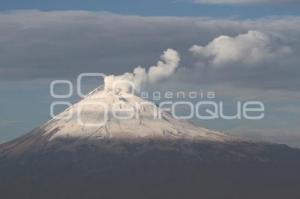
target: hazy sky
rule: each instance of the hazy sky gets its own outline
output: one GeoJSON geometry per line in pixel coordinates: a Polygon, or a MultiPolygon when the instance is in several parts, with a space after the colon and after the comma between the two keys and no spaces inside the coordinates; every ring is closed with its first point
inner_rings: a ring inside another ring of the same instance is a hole
{"type": "MultiPolygon", "coordinates": [[[[159,84],[159,89],[174,89],[209,90],[216,91],[218,100],[223,100],[229,104],[230,109],[234,110],[231,103],[235,100],[246,100],[251,99],[262,100],[266,105],[266,119],[259,121],[223,121],[197,122],[205,126],[249,138],[290,144],[294,146],[300,146],[300,127],[299,123],[300,113],[300,77],[300,2],[291,0],[264,1],[250,0],[172,0],[160,1],[126,0],[122,1],[70,0],[47,0],[43,1],[33,0],[24,1],[18,0],[3,0],[0,7],[0,143],[23,134],[50,118],[49,109],[52,99],[49,92],[50,81],[56,79],[75,79],[77,75],[83,72],[100,72],[108,74],[120,74],[131,71],[140,65],[146,68],[156,64],[163,51],[169,48],[174,49],[180,53],[181,59],[177,72],[168,79],[159,84]]],[[[70,101],[77,99],[75,94],[70,101]]]]}

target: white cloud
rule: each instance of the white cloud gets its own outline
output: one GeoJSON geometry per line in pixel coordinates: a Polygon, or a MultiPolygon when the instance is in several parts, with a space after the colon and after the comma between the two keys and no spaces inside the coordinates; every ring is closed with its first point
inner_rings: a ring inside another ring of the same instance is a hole
{"type": "Polygon", "coordinates": [[[150,82],[152,83],[157,82],[173,74],[178,66],[180,61],[180,57],[177,51],[176,51],[172,49],[168,49],[168,50],[164,52],[164,53],[161,57],[162,61],[158,61],[157,65],[155,66],[151,66],[149,69],[147,77],[150,82]]]}
{"type": "MultiPolygon", "coordinates": [[[[300,17],[274,17],[249,20],[194,17],[151,17],[120,15],[100,12],[78,11],[19,11],[15,12],[0,12],[0,81],[27,79],[25,80],[52,78],[65,79],[75,77],[82,72],[99,72],[109,74],[122,74],[126,71],[134,71],[126,74],[121,78],[131,78],[140,86],[144,81],[157,80],[168,78],[172,80],[159,85],[159,89],[184,88],[185,84],[197,91],[208,86],[219,95],[225,94],[229,96],[234,94],[239,97],[248,98],[258,98],[261,94],[263,99],[283,101],[282,100],[299,99],[300,49],[300,17]],[[194,60],[187,50],[193,43],[205,49],[206,54],[211,53],[212,57],[200,55],[201,61],[205,60],[207,68],[192,67],[194,60]],[[151,63],[156,60],[162,50],[169,48],[175,49],[180,52],[182,65],[187,66],[185,75],[178,66],[179,56],[172,56],[177,53],[167,53],[169,58],[164,58],[153,67],[150,72],[151,63]],[[213,53],[205,47],[221,35],[225,35],[226,45],[222,45],[217,53],[213,53]],[[226,62],[230,63],[235,62],[234,68],[226,67],[211,67],[207,61],[212,61],[221,59],[220,63],[226,62]],[[267,59],[256,54],[256,59],[250,60],[246,55],[256,49],[269,57],[267,59]],[[227,46],[236,47],[241,51],[235,56],[230,55],[226,52],[227,46]],[[285,56],[285,47],[292,49],[293,53],[285,56]],[[256,30],[257,33],[246,33],[250,30],[256,30]],[[254,62],[253,67],[244,67],[254,62]],[[141,64],[148,67],[135,67],[141,64]],[[222,86],[218,91],[216,85],[222,86]],[[270,94],[270,88],[274,90],[270,94]],[[274,60],[270,63],[265,61],[274,60]],[[181,75],[181,79],[176,78],[181,75]]],[[[113,77],[106,81],[115,81],[113,77]]],[[[276,122],[272,121],[270,127],[276,122]]],[[[286,124],[281,126],[288,128],[286,124]]]]}
{"type": "MultiPolygon", "coordinates": [[[[143,73],[149,73],[149,68],[159,55],[162,50],[170,48],[175,49],[181,54],[181,64],[191,69],[195,61],[187,49],[194,44],[204,47],[221,35],[225,35],[235,41],[238,36],[246,33],[250,30],[255,30],[263,34],[269,41],[263,41],[260,49],[267,54],[278,54],[277,47],[289,46],[293,51],[292,55],[284,57],[276,56],[271,63],[260,60],[261,65],[257,64],[251,71],[247,71],[246,63],[237,58],[239,70],[231,70],[226,67],[226,71],[215,71],[215,67],[208,67],[204,70],[192,70],[184,80],[196,84],[225,83],[233,83],[240,86],[256,88],[299,89],[300,84],[299,80],[300,24],[300,17],[278,17],[260,18],[251,20],[196,17],[152,17],[121,15],[101,12],[79,11],[51,11],[47,12],[30,10],[32,11],[22,11],[0,12],[0,81],[12,80],[53,79],[67,79],[76,78],[78,74],[86,72],[98,72],[108,74],[123,74],[129,71],[135,71],[141,78],[143,73]],[[139,65],[146,67],[134,70],[139,65]]],[[[258,37],[248,36],[243,36],[257,42],[258,37]]],[[[199,61],[211,61],[214,59],[205,57],[199,61]]],[[[251,44],[248,44],[247,49],[252,49],[251,44]]],[[[150,70],[157,71],[160,67],[150,70]]],[[[162,59],[162,65],[167,63],[162,59]]],[[[173,70],[168,71],[164,70],[167,74],[173,70]]],[[[181,70],[180,66],[177,70],[181,70]]]]}
{"type": "Polygon", "coordinates": [[[139,90],[143,84],[151,83],[155,83],[167,78],[175,73],[176,69],[179,65],[180,60],[180,56],[178,52],[172,49],[167,49],[161,56],[161,60],[157,62],[156,66],[151,66],[147,72],[146,68],[139,66],[133,70],[133,73],[126,73],[119,76],[111,75],[105,78],[105,90],[112,90],[116,89],[125,92],[130,92],[130,84],[128,84],[128,81],[133,83],[135,89],[139,90]]]}
{"type": "Polygon", "coordinates": [[[290,47],[279,44],[273,39],[271,35],[267,34],[257,31],[250,31],[245,34],[241,34],[235,37],[225,36],[220,36],[211,41],[207,46],[195,45],[190,48],[190,50],[199,60],[211,65],[219,67],[226,65],[238,64],[243,65],[255,65],[281,58],[287,55],[292,53],[292,49],[290,47]]]}
{"type": "Polygon", "coordinates": [[[208,4],[266,4],[283,3],[299,3],[299,1],[295,0],[194,0],[195,3],[208,4]]]}

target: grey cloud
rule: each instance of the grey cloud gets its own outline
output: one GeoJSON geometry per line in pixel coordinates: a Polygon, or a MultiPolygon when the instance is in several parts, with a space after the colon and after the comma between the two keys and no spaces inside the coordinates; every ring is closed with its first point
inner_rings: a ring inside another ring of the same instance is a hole
{"type": "Polygon", "coordinates": [[[202,61],[208,62],[207,64],[211,65],[214,67],[223,67],[227,65],[239,64],[240,66],[247,65],[256,65],[276,60],[284,58],[293,53],[291,48],[288,46],[281,45],[270,35],[257,31],[250,31],[245,34],[241,34],[235,37],[231,37],[223,35],[216,38],[212,41],[206,46],[193,45],[190,49],[191,52],[202,61]]]}
{"type": "Polygon", "coordinates": [[[1,50],[1,79],[6,78],[34,78],[55,77],[59,76],[64,77],[68,76],[72,77],[81,72],[85,72],[122,73],[129,71],[139,65],[150,65],[155,63],[161,52],[169,47],[180,48],[187,48],[191,43],[186,44],[185,37],[190,37],[196,39],[197,35],[195,32],[189,33],[188,27],[192,27],[191,21],[182,19],[176,26],[176,20],[167,18],[151,18],[131,16],[122,16],[105,13],[81,12],[77,11],[57,12],[26,11],[26,12],[5,13],[0,16],[1,50]]]}
{"type": "Polygon", "coordinates": [[[255,128],[245,125],[247,126],[238,127],[231,129],[230,130],[230,134],[234,136],[240,137],[244,139],[247,139],[255,141],[271,142],[275,143],[284,144],[291,145],[289,146],[300,148],[300,139],[299,130],[297,129],[286,129],[278,127],[273,129],[271,128],[255,128]]]}
{"type": "Polygon", "coordinates": [[[300,70],[299,66],[300,38],[300,17],[263,18],[254,20],[220,19],[197,17],[150,17],[119,15],[102,12],[76,11],[55,11],[47,12],[31,10],[33,11],[26,11],[4,12],[0,13],[0,80],[13,80],[43,78],[73,78],[82,72],[100,72],[110,74],[120,74],[131,71],[139,65],[148,66],[155,64],[162,51],[171,48],[177,50],[181,55],[182,63],[177,74],[182,81],[188,81],[196,83],[210,84],[215,83],[230,84],[238,86],[261,88],[295,89],[299,88],[299,78],[300,70]],[[284,57],[280,63],[275,62],[252,67],[241,67],[237,70],[235,66],[223,68],[217,70],[212,67],[205,67],[193,66],[194,62],[199,61],[193,58],[188,49],[193,45],[205,46],[221,35],[233,37],[246,33],[250,30],[260,31],[266,34],[272,34],[277,44],[290,47],[295,54],[284,57]]]}
{"type": "Polygon", "coordinates": [[[265,88],[298,89],[300,85],[299,81],[296,79],[300,71],[298,63],[299,63],[298,55],[293,49],[292,45],[278,37],[272,33],[265,33],[257,31],[250,31],[247,33],[232,37],[223,35],[216,38],[205,46],[197,45],[192,46],[190,50],[198,60],[197,66],[198,74],[202,74],[204,80],[210,78],[216,82],[226,82],[241,86],[251,86],[265,88]]]}

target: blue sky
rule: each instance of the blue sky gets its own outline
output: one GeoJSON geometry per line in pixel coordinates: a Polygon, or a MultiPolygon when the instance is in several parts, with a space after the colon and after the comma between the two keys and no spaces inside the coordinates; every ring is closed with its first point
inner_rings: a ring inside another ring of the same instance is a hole
{"type": "Polygon", "coordinates": [[[263,4],[241,5],[236,4],[218,5],[197,4],[187,0],[146,0],[99,0],[59,0],[29,0],[25,1],[19,0],[2,0],[0,8],[2,10],[31,9],[46,10],[81,10],[102,11],[106,11],[115,13],[148,16],[200,16],[223,17],[233,17],[250,18],[275,15],[300,15],[300,4],[295,4],[282,3],[280,4],[263,4]]]}
{"type": "MultiPolygon", "coordinates": [[[[98,72],[118,74],[129,72],[138,65],[148,67],[156,63],[161,53],[168,48],[178,50],[182,57],[182,66],[192,70],[193,75],[188,76],[189,81],[175,80],[165,83],[166,88],[173,86],[179,88],[178,82],[188,84],[195,89],[209,88],[211,90],[218,90],[219,99],[224,99],[229,102],[238,98],[248,99],[253,97],[265,101],[267,109],[267,118],[259,122],[236,121],[230,122],[216,121],[200,124],[207,127],[229,132],[246,137],[252,137],[300,146],[300,139],[298,119],[300,117],[299,90],[300,38],[300,3],[294,3],[272,3],[264,3],[242,4],[234,3],[219,5],[198,4],[188,0],[168,0],[164,1],[126,0],[119,1],[113,0],[1,0],[0,9],[0,143],[19,136],[38,126],[50,118],[49,109],[52,99],[49,92],[50,81],[54,79],[74,79],[80,72],[98,72]],[[215,39],[227,35],[236,47],[242,43],[238,41],[246,38],[246,48],[261,48],[262,52],[276,60],[266,60],[250,67],[241,59],[232,67],[210,68],[210,72],[217,71],[210,79],[202,72],[208,71],[197,68],[200,58],[193,57],[188,49],[193,45],[198,45],[210,53],[208,44],[214,44],[215,39]],[[252,46],[257,40],[247,31],[256,31],[263,37],[264,45],[252,46]],[[247,39],[254,39],[250,44],[247,39]],[[227,86],[225,90],[219,86],[227,86]],[[289,53],[283,53],[278,48],[289,53]]],[[[75,95],[70,101],[78,99],[75,95]]]]}

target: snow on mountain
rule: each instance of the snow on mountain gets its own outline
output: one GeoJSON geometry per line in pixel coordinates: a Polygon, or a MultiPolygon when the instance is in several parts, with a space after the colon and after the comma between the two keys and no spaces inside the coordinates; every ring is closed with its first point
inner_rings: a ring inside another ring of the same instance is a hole
{"type": "Polygon", "coordinates": [[[59,138],[85,138],[96,139],[111,138],[124,139],[147,138],[186,139],[199,140],[222,141],[230,140],[229,136],[215,131],[195,126],[188,122],[174,119],[169,113],[160,109],[153,103],[145,100],[135,95],[122,91],[116,92],[112,90],[99,87],[92,92],[85,98],[76,104],[66,110],[41,127],[44,131],[43,136],[48,136],[50,141],[59,138]]]}
{"type": "Polygon", "coordinates": [[[20,138],[0,145],[0,191],[3,197],[15,199],[20,198],[30,199],[43,198],[56,198],[60,199],[71,198],[77,199],[88,198],[145,198],[200,198],[242,198],[248,194],[249,198],[263,199],[268,198],[294,198],[299,195],[299,186],[290,186],[300,184],[298,168],[300,164],[300,151],[281,145],[240,141],[218,132],[195,126],[188,122],[172,118],[171,114],[159,109],[156,105],[137,96],[128,94],[126,86],[114,90],[108,85],[96,89],[83,99],[40,127],[20,138]],[[155,117],[159,112],[162,117],[155,117]]]}

